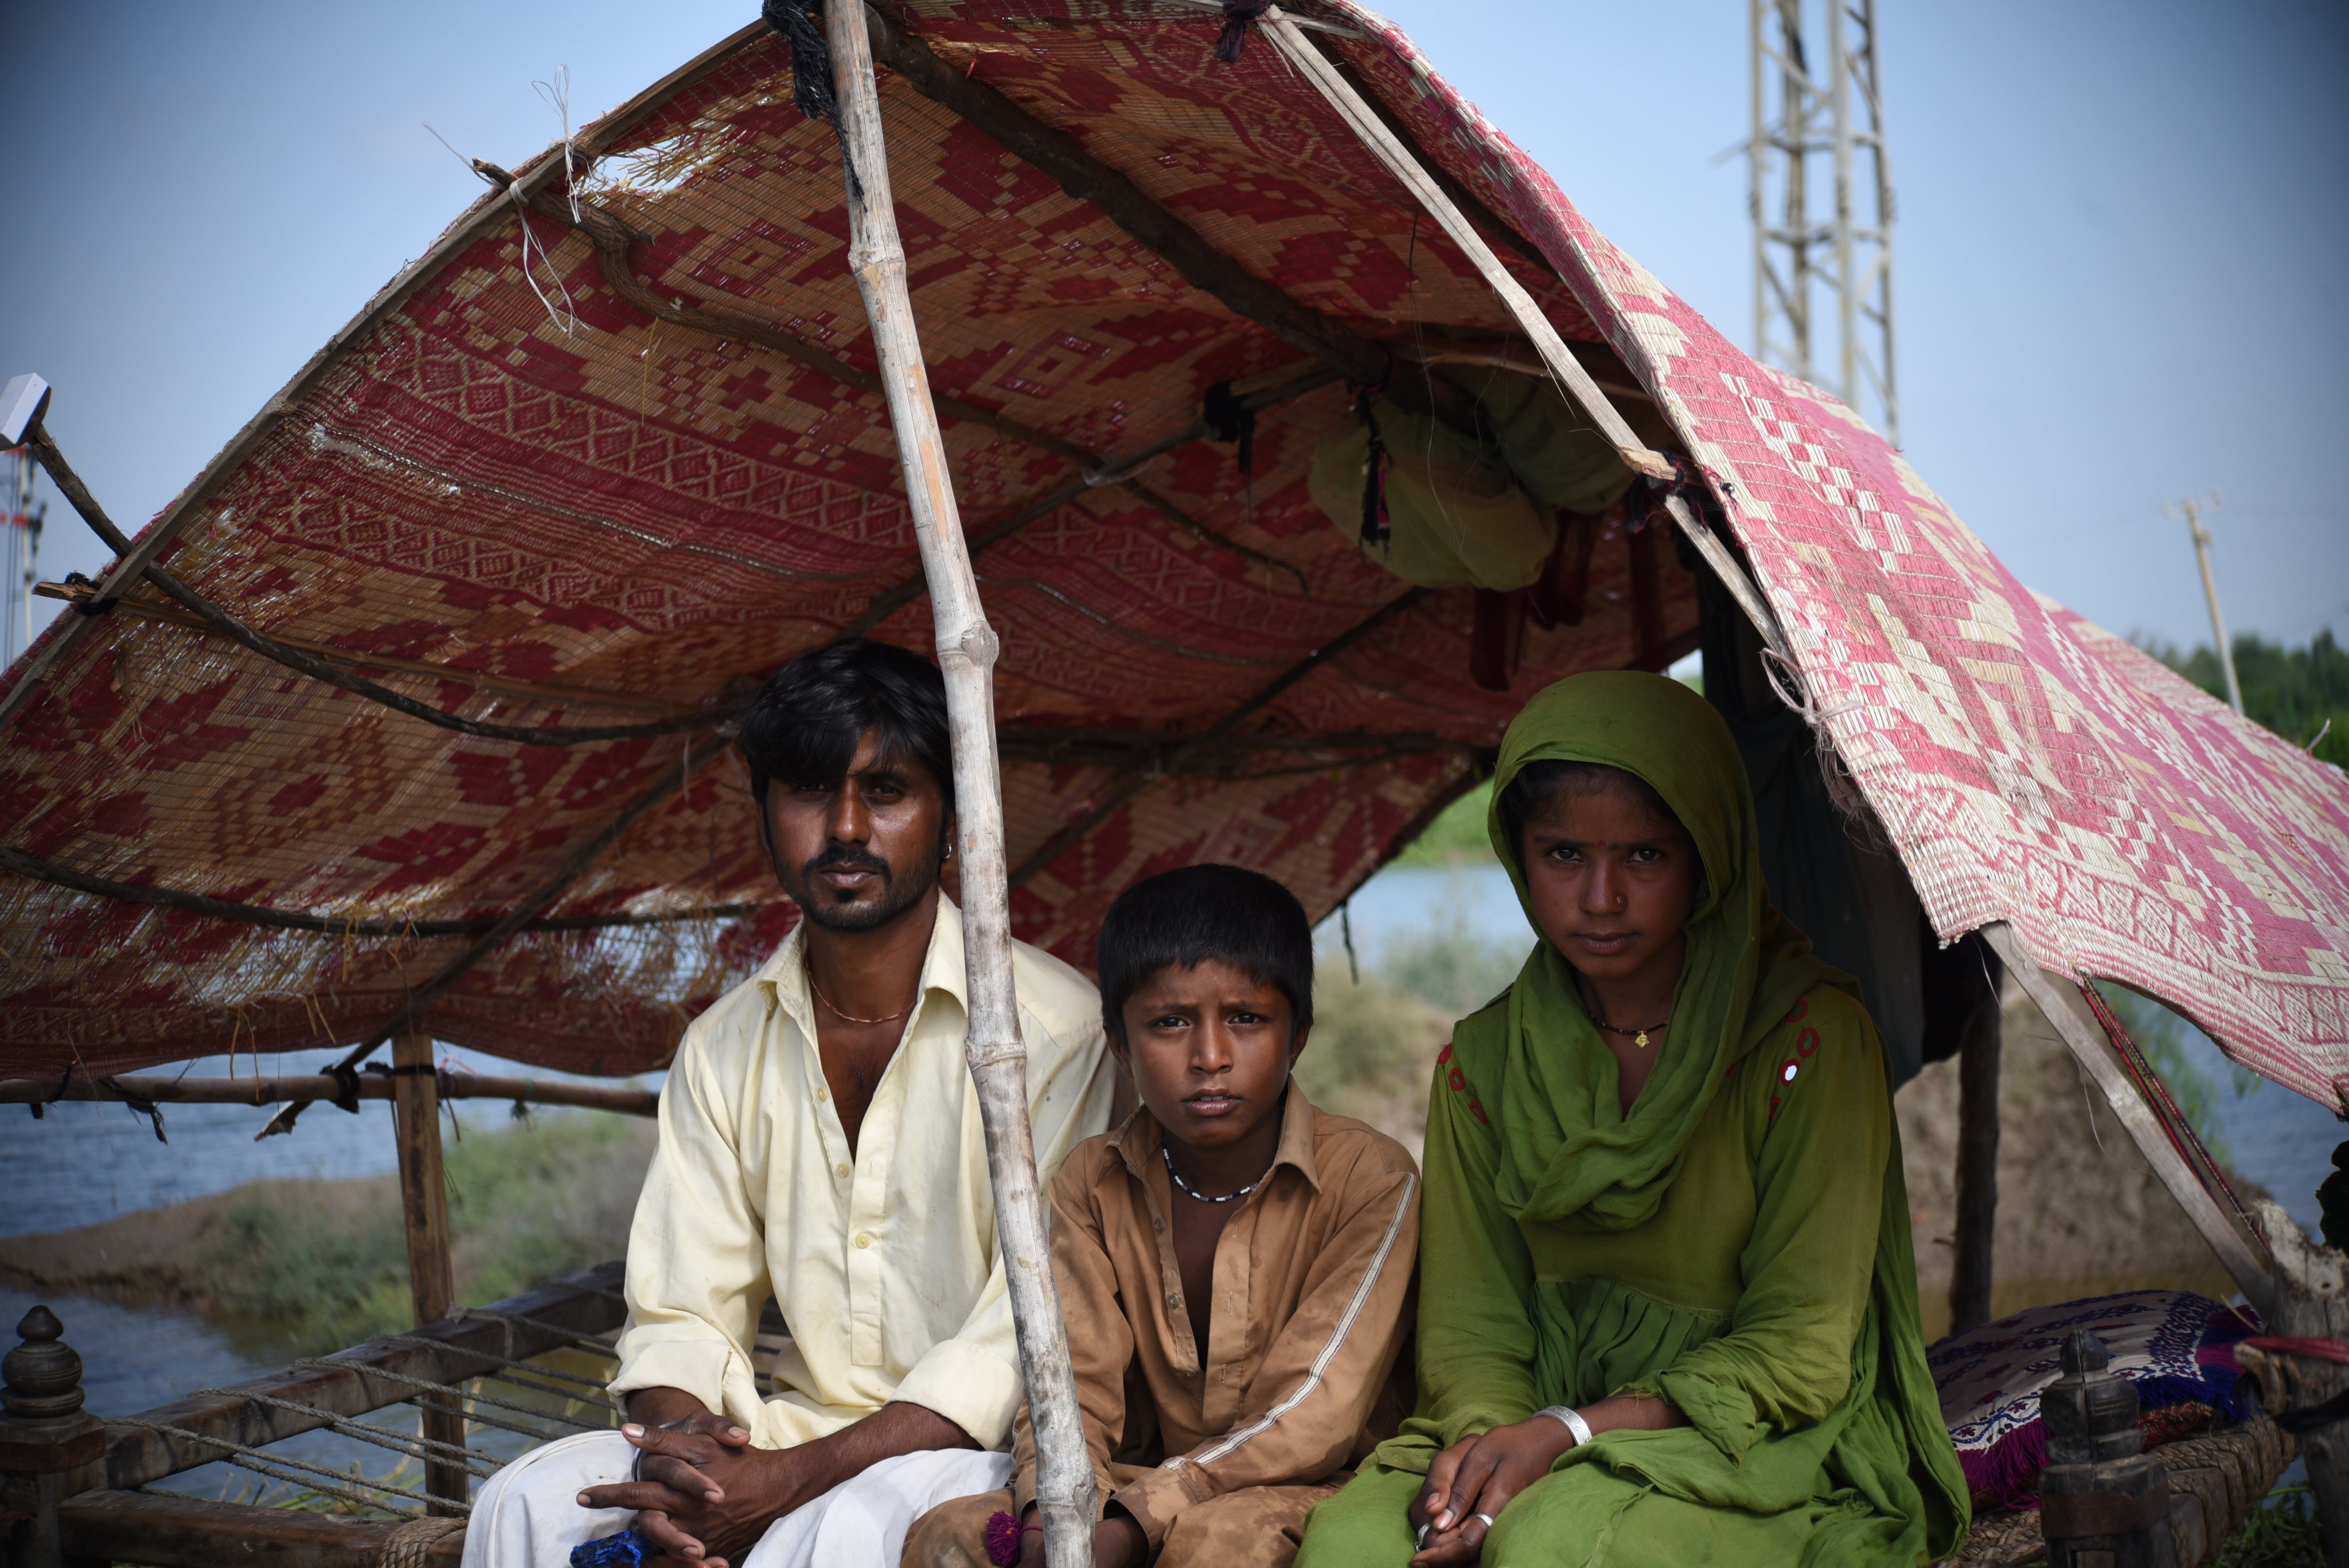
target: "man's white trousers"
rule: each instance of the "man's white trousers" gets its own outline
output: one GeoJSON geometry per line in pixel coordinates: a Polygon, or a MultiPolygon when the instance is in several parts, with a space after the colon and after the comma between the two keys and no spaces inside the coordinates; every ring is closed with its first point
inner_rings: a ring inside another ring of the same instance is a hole
{"type": "MultiPolygon", "coordinates": [[[[1010,1455],[966,1449],[916,1451],[883,1461],[777,1521],[734,1568],[897,1568],[908,1529],[922,1513],[942,1502],[1009,1486],[1012,1465],[1010,1455]]],[[[575,1500],[582,1489],[629,1480],[636,1451],[619,1433],[588,1432],[547,1444],[518,1459],[485,1483],[476,1496],[466,1535],[463,1568],[566,1568],[574,1546],[627,1529],[635,1517],[628,1510],[584,1510],[575,1500]]]]}

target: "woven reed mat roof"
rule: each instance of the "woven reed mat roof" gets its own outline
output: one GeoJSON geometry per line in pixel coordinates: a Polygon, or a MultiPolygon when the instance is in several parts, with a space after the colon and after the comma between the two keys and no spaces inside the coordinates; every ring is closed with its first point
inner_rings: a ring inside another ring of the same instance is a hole
{"type": "MultiPolygon", "coordinates": [[[[246,626],[315,649],[443,713],[523,731],[640,725],[716,711],[782,660],[885,609],[876,635],[927,648],[917,566],[864,316],[849,273],[837,141],[792,106],[789,51],[754,26],[582,133],[586,170],[566,189],[559,147],[525,166],[535,213],[490,194],[358,317],[164,516],[170,571],[246,626]]],[[[429,1013],[440,1038],[531,1062],[616,1074],[665,1061],[685,1021],[766,956],[794,919],[761,867],[740,776],[709,729],[544,746],[440,728],[155,611],[126,607],[98,620],[13,722],[0,764],[0,842],[21,874],[0,880],[0,1071],[105,1072],[231,1048],[288,1049],[362,1040],[498,917],[520,907],[633,803],[654,803],[527,929],[453,984],[429,1013]],[[295,930],[58,886],[57,875],[178,890],[341,928],[295,930]]],[[[1649,440],[1694,454],[1787,633],[1825,724],[1894,838],[1940,932],[2011,919],[2045,963],[2134,983],[2180,1003],[2250,1066],[2320,1098],[2349,1066],[2349,797],[2342,780],[2015,582],[1898,457],[1834,401],[1754,363],[1602,237],[1381,18],[1326,0],[1316,37],[1480,213],[1496,252],[1605,381],[1647,389],[1617,400],[1649,440]]],[[[1319,514],[1303,483],[1312,446],[1350,417],[1334,379],[1263,411],[1247,483],[1228,445],[1193,441],[1011,531],[978,556],[981,592],[1006,648],[998,678],[1018,932],[1081,962],[1106,902],[1140,875],[1204,858],[1260,866],[1325,913],[1460,786],[1527,693],[1571,670],[1660,662],[1694,642],[1694,583],[1652,531],[1599,539],[1582,623],[1527,632],[1511,692],[1468,679],[1469,590],[1426,593],[1378,619],[1405,588],[1319,514]],[[1229,744],[1170,758],[1168,736],[1196,735],[1249,705],[1229,744]]],[[[883,72],[882,99],[915,298],[967,528],[973,539],[1197,420],[1209,386],[1277,389],[1319,367],[895,70],[883,72]]],[[[912,0],[890,12],[935,57],[1116,170],[1250,277],[1363,340],[1496,340],[1515,331],[1501,301],[1267,39],[1215,63],[1220,10],[1175,0],[912,0]]]]}

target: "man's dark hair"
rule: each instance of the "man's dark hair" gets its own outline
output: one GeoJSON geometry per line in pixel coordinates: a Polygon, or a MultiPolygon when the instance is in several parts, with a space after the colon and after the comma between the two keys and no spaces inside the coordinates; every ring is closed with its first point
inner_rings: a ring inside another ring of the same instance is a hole
{"type": "Polygon", "coordinates": [[[1531,763],[1519,771],[1499,795],[1498,808],[1505,835],[1523,862],[1525,826],[1536,815],[1563,799],[1601,793],[1611,788],[1628,789],[1657,822],[1681,826],[1678,817],[1651,784],[1632,772],[1599,763],[1552,760],[1531,763]]]}
{"type": "Polygon", "coordinates": [[[1175,869],[1143,880],[1121,893],[1106,915],[1095,949],[1105,1028],[1114,1039],[1125,1040],[1123,1008],[1135,990],[1160,970],[1221,961],[1280,991],[1292,1008],[1292,1040],[1312,1023],[1312,933],[1302,905],[1286,887],[1268,876],[1231,865],[1210,864],[1175,869]]]}
{"type": "Polygon", "coordinates": [[[954,800],[945,685],[937,667],[906,649],[864,638],[844,638],[795,658],[771,675],[740,721],[738,742],[749,764],[752,792],[763,807],[771,778],[783,780],[788,786],[836,784],[845,776],[864,733],[875,731],[884,760],[918,763],[936,778],[950,813],[954,800]]]}

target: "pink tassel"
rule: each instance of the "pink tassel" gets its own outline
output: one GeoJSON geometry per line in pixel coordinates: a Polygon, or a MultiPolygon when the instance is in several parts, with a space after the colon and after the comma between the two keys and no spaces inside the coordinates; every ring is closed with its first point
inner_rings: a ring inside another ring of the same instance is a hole
{"type": "Polygon", "coordinates": [[[988,1561],[998,1568],[1014,1568],[1019,1558],[1021,1535],[1017,1519],[1008,1511],[997,1511],[988,1518],[984,1532],[984,1542],[988,1561]]]}

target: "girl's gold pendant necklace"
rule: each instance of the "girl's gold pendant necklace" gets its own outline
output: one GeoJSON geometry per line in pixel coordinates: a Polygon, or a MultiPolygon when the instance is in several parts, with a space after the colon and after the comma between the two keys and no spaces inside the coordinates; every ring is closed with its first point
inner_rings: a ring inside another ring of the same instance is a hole
{"type": "Polygon", "coordinates": [[[1593,998],[1586,996],[1588,1011],[1593,1021],[1599,1029],[1617,1035],[1632,1037],[1636,1047],[1643,1050],[1651,1044],[1651,1033],[1662,1032],[1669,1027],[1669,1014],[1666,1020],[1651,1025],[1634,1027],[1621,1027],[1614,1025],[1604,1017],[1593,998]]]}

